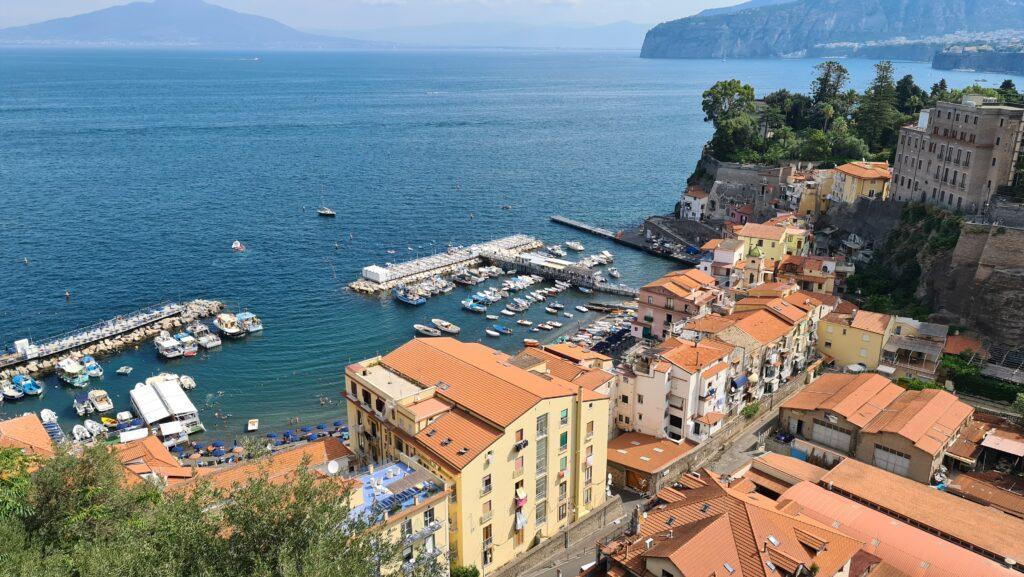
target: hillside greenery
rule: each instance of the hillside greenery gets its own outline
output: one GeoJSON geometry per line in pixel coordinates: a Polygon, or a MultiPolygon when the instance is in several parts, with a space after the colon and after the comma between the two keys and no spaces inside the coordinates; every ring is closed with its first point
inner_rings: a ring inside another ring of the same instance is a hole
{"type": "MultiPolygon", "coordinates": [[[[347,490],[337,479],[318,478],[302,466],[293,477],[283,482],[259,475],[236,486],[230,495],[201,482],[187,491],[163,491],[151,482],[125,483],[125,469],[107,447],[85,448],[80,456],[62,452],[52,459],[37,461],[16,449],[0,449],[0,566],[0,575],[44,577],[108,577],[112,575],[145,575],[151,577],[378,577],[380,567],[397,569],[402,559],[401,544],[392,542],[374,520],[351,518],[347,490]]],[[[409,573],[418,577],[435,577],[443,574],[437,564],[426,563],[409,573]]]]}
{"type": "Polygon", "coordinates": [[[816,74],[807,94],[778,90],[757,101],[752,87],[735,79],[719,81],[703,93],[702,106],[706,120],[714,125],[715,131],[709,144],[712,155],[721,161],[774,164],[786,160],[816,161],[829,165],[864,159],[887,160],[894,156],[900,127],[913,120],[919,111],[940,101],[959,101],[964,93],[978,93],[994,97],[1004,102],[1021,102],[1023,96],[1009,79],[997,89],[977,86],[951,90],[943,79],[927,91],[916,84],[911,74],[896,80],[892,63],[884,60],[875,65],[875,77],[863,94],[848,88],[850,78],[848,70],[837,61],[825,61],[815,66],[816,74]]]}

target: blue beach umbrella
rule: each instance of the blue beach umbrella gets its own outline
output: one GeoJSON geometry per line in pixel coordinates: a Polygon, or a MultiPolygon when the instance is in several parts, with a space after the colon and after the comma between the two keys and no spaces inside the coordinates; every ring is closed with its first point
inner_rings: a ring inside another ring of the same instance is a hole
{"type": "Polygon", "coordinates": [[[212,455],[215,457],[220,457],[225,455],[226,454],[224,450],[219,448],[214,451],[213,451],[212,455]]]}
{"type": "Polygon", "coordinates": [[[300,430],[302,431],[300,432],[306,433],[310,432],[313,430],[312,427],[308,426],[302,426],[300,430]]]}
{"type": "Polygon", "coordinates": [[[337,420],[333,422],[333,426],[338,427],[343,425],[344,423],[345,422],[341,420],[337,420]]]}
{"type": "Polygon", "coordinates": [[[321,423],[317,425],[316,424],[316,429],[321,430],[326,430],[327,427],[326,424],[321,423]]]}
{"type": "Polygon", "coordinates": [[[225,442],[218,440],[212,443],[212,446],[216,448],[221,448],[225,446],[225,442]]]}
{"type": "Polygon", "coordinates": [[[183,447],[179,445],[175,446],[171,449],[171,452],[176,453],[183,453],[184,451],[183,447]]]}
{"type": "Polygon", "coordinates": [[[295,436],[295,434],[294,430],[289,429],[282,434],[287,437],[290,436],[295,436]]]}
{"type": "Polygon", "coordinates": [[[273,444],[276,446],[280,446],[284,444],[284,441],[280,440],[278,440],[273,444]]]}
{"type": "Polygon", "coordinates": [[[278,437],[279,436],[275,433],[271,432],[266,434],[266,437],[270,439],[277,439],[278,437]]]}

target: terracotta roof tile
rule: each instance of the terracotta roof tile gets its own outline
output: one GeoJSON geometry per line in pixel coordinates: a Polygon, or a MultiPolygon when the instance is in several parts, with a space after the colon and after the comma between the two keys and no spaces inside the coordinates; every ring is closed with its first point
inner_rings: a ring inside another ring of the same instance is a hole
{"type": "Polygon", "coordinates": [[[558,343],[560,344],[546,345],[543,349],[578,362],[595,360],[600,361],[611,361],[610,357],[572,343],[558,343]]]}
{"type": "Polygon", "coordinates": [[[502,436],[502,431],[461,410],[454,410],[440,417],[415,435],[415,439],[419,446],[428,450],[454,470],[458,471],[467,465],[502,436]]]}
{"type": "Polygon", "coordinates": [[[735,324],[736,319],[715,314],[710,314],[699,318],[688,321],[685,325],[685,328],[702,333],[715,334],[735,324]]]}
{"type": "Polygon", "coordinates": [[[857,178],[878,180],[879,179],[890,180],[891,174],[887,162],[852,162],[837,167],[836,170],[857,178]]]}
{"type": "Polygon", "coordinates": [[[777,226],[754,223],[747,223],[737,231],[737,235],[741,237],[755,238],[778,241],[782,241],[785,235],[785,228],[777,226]]]}
{"type": "Polygon", "coordinates": [[[856,426],[864,427],[905,391],[881,375],[873,374],[850,374],[828,373],[817,378],[795,395],[782,404],[782,408],[802,410],[826,410],[837,413],[856,426]]]}
{"type": "Polygon", "coordinates": [[[39,417],[34,413],[25,413],[24,415],[5,420],[0,422],[0,447],[16,448],[21,449],[27,454],[43,457],[51,457],[55,454],[52,442],[39,417]]]}
{"type": "Polygon", "coordinates": [[[763,310],[758,310],[736,322],[735,327],[741,330],[748,335],[762,344],[774,342],[789,333],[792,328],[790,324],[780,319],[773,314],[763,310]]]}
{"type": "Polygon", "coordinates": [[[988,354],[981,342],[977,340],[961,335],[948,335],[943,351],[944,354],[957,355],[969,350],[979,354],[983,358],[988,358],[988,354]]]}
{"type": "Polygon", "coordinates": [[[651,474],[659,472],[678,460],[691,450],[697,446],[693,443],[685,440],[678,443],[668,439],[660,439],[647,435],[635,432],[626,432],[608,442],[608,462],[617,465],[651,474]]]}
{"type": "Polygon", "coordinates": [[[890,316],[885,314],[862,310],[858,310],[855,314],[850,324],[851,327],[878,334],[884,334],[891,320],[890,316]]]}
{"type": "Polygon", "coordinates": [[[696,342],[680,339],[675,339],[671,342],[676,345],[667,350],[663,350],[659,356],[665,360],[690,373],[707,368],[729,355],[734,348],[730,345],[716,341],[710,342],[703,340],[696,342]]]}

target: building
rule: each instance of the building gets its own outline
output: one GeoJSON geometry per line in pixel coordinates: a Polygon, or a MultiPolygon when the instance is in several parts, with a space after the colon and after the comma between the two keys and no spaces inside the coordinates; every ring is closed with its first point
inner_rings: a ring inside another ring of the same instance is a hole
{"type": "Polygon", "coordinates": [[[928,483],[944,465],[947,450],[957,439],[960,433],[971,421],[973,409],[946,391],[934,389],[906,390],[879,374],[823,374],[780,406],[780,427],[805,443],[793,444],[799,451],[812,453],[815,458],[825,463],[838,462],[845,455],[923,483],[928,483]]]}
{"type": "Polygon", "coordinates": [[[113,451],[124,468],[126,481],[130,486],[146,481],[156,483],[162,486],[171,486],[192,478],[196,476],[196,470],[191,467],[182,466],[177,458],[173,456],[156,436],[148,436],[141,439],[113,445],[113,451]]]}
{"type": "Polygon", "coordinates": [[[802,575],[849,577],[854,558],[864,544],[830,527],[780,511],[771,499],[734,489],[707,470],[681,476],[672,486],[661,490],[651,509],[642,514],[636,510],[625,535],[599,547],[598,561],[582,574],[588,577],[688,577],[695,576],[792,577],[802,575]]]}
{"type": "Polygon", "coordinates": [[[752,220],[753,218],[755,208],[753,204],[746,203],[731,206],[728,211],[728,222],[739,225],[743,225],[752,220]]]}
{"type": "Polygon", "coordinates": [[[449,492],[449,535],[451,564],[477,566],[486,575],[601,505],[605,500],[609,398],[550,373],[524,369],[512,362],[512,357],[477,343],[463,343],[450,338],[414,339],[388,354],[347,366],[345,375],[348,421],[357,458],[366,463],[417,462],[440,478],[449,492]]]}
{"type": "Polygon", "coordinates": [[[630,331],[634,337],[661,339],[670,336],[673,325],[691,318],[700,317],[709,313],[715,308],[726,309],[729,304],[724,291],[717,285],[714,277],[695,269],[670,272],[664,276],[640,288],[638,300],[639,304],[637,316],[630,331]]]}
{"type": "Polygon", "coordinates": [[[649,497],[653,496],[672,480],[668,475],[669,469],[698,445],[686,440],[674,440],[656,437],[636,432],[628,432],[620,435],[609,442],[608,453],[608,472],[613,486],[649,497]]]}
{"type": "Polygon", "coordinates": [[[974,213],[981,211],[999,187],[1012,184],[1015,167],[1020,154],[1024,109],[995,103],[992,99],[976,95],[965,95],[960,103],[939,102],[935,108],[922,110],[917,123],[905,126],[900,130],[892,187],[895,200],[924,202],[963,212],[974,213]]]}
{"type": "Polygon", "coordinates": [[[836,288],[836,271],[837,261],[834,257],[814,256],[804,256],[786,255],[779,261],[774,272],[775,281],[794,284],[804,291],[833,294],[836,288]]]}
{"type": "Polygon", "coordinates": [[[691,185],[686,190],[681,200],[680,211],[680,219],[699,221],[707,219],[708,209],[709,194],[703,187],[695,185],[691,185]]]}
{"type": "Polygon", "coordinates": [[[883,347],[892,333],[894,318],[888,315],[861,310],[856,310],[850,313],[835,312],[828,315],[818,324],[817,349],[820,354],[831,357],[837,366],[863,365],[866,369],[875,370],[881,362],[883,347]]]}
{"type": "Polygon", "coordinates": [[[757,257],[778,261],[787,253],[785,244],[786,228],[767,224],[747,223],[738,229],[736,233],[738,239],[744,243],[744,256],[757,257]]]}
{"type": "Polygon", "coordinates": [[[0,421],[0,447],[21,449],[26,455],[44,458],[49,458],[55,455],[53,443],[42,422],[36,413],[27,412],[20,416],[0,421]]]}
{"type": "Polygon", "coordinates": [[[676,441],[688,440],[697,443],[705,440],[720,429],[727,416],[736,409],[732,391],[732,382],[742,376],[741,368],[742,352],[730,344],[714,339],[703,339],[698,342],[671,337],[659,345],[640,348],[629,356],[619,387],[617,426],[622,430],[642,433],[654,438],[666,438],[676,441]]]}
{"type": "Polygon", "coordinates": [[[892,333],[883,346],[881,364],[877,365],[879,371],[894,378],[913,378],[932,381],[937,380],[939,367],[945,347],[949,326],[940,324],[923,322],[907,317],[895,317],[892,333]]]}
{"type": "Polygon", "coordinates": [[[713,277],[717,285],[728,292],[732,291],[743,290],[767,281],[771,276],[773,271],[765,266],[765,260],[761,258],[746,258],[744,242],[738,239],[712,239],[703,245],[701,259],[696,268],[700,271],[713,277]]]}
{"type": "Polygon", "coordinates": [[[559,356],[583,367],[591,369],[600,369],[606,371],[611,371],[613,367],[613,361],[611,357],[570,342],[564,342],[555,344],[545,345],[544,350],[549,353],[559,356]]]}
{"type": "Polygon", "coordinates": [[[830,201],[852,204],[861,198],[873,200],[886,200],[889,195],[891,172],[887,162],[873,162],[860,161],[844,164],[835,169],[830,201]]]}
{"type": "Polygon", "coordinates": [[[806,216],[819,216],[826,213],[830,205],[830,197],[834,183],[834,171],[830,169],[814,170],[812,179],[807,181],[796,210],[798,214],[806,216]]]}
{"type": "Polygon", "coordinates": [[[163,442],[167,446],[178,445],[188,441],[188,435],[205,429],[199,418],[197,409],[182,389],[177,379],[148,379],[148,383],[137,383],[129,393],[132,405],[135,411],[163,442]]]}

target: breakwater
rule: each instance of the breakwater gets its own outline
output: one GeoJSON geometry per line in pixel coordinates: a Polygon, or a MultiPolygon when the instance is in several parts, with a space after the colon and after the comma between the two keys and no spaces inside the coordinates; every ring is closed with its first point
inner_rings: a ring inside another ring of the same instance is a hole
{"type": "Polygon", "coordinates": [[[203,318],[217,314],[224,306],[218,301],[197,299],[186,303],[167,303],[146,308],[135,312],[36,342],[25,339],[17,341],[0,357],[0,379],[23,373],[42,375],[53,371],[59,359],[66,355],[91,356],[100,357],[117,353],[133,347],[155,337],[163,330],[171,331],[203,318]]]}

